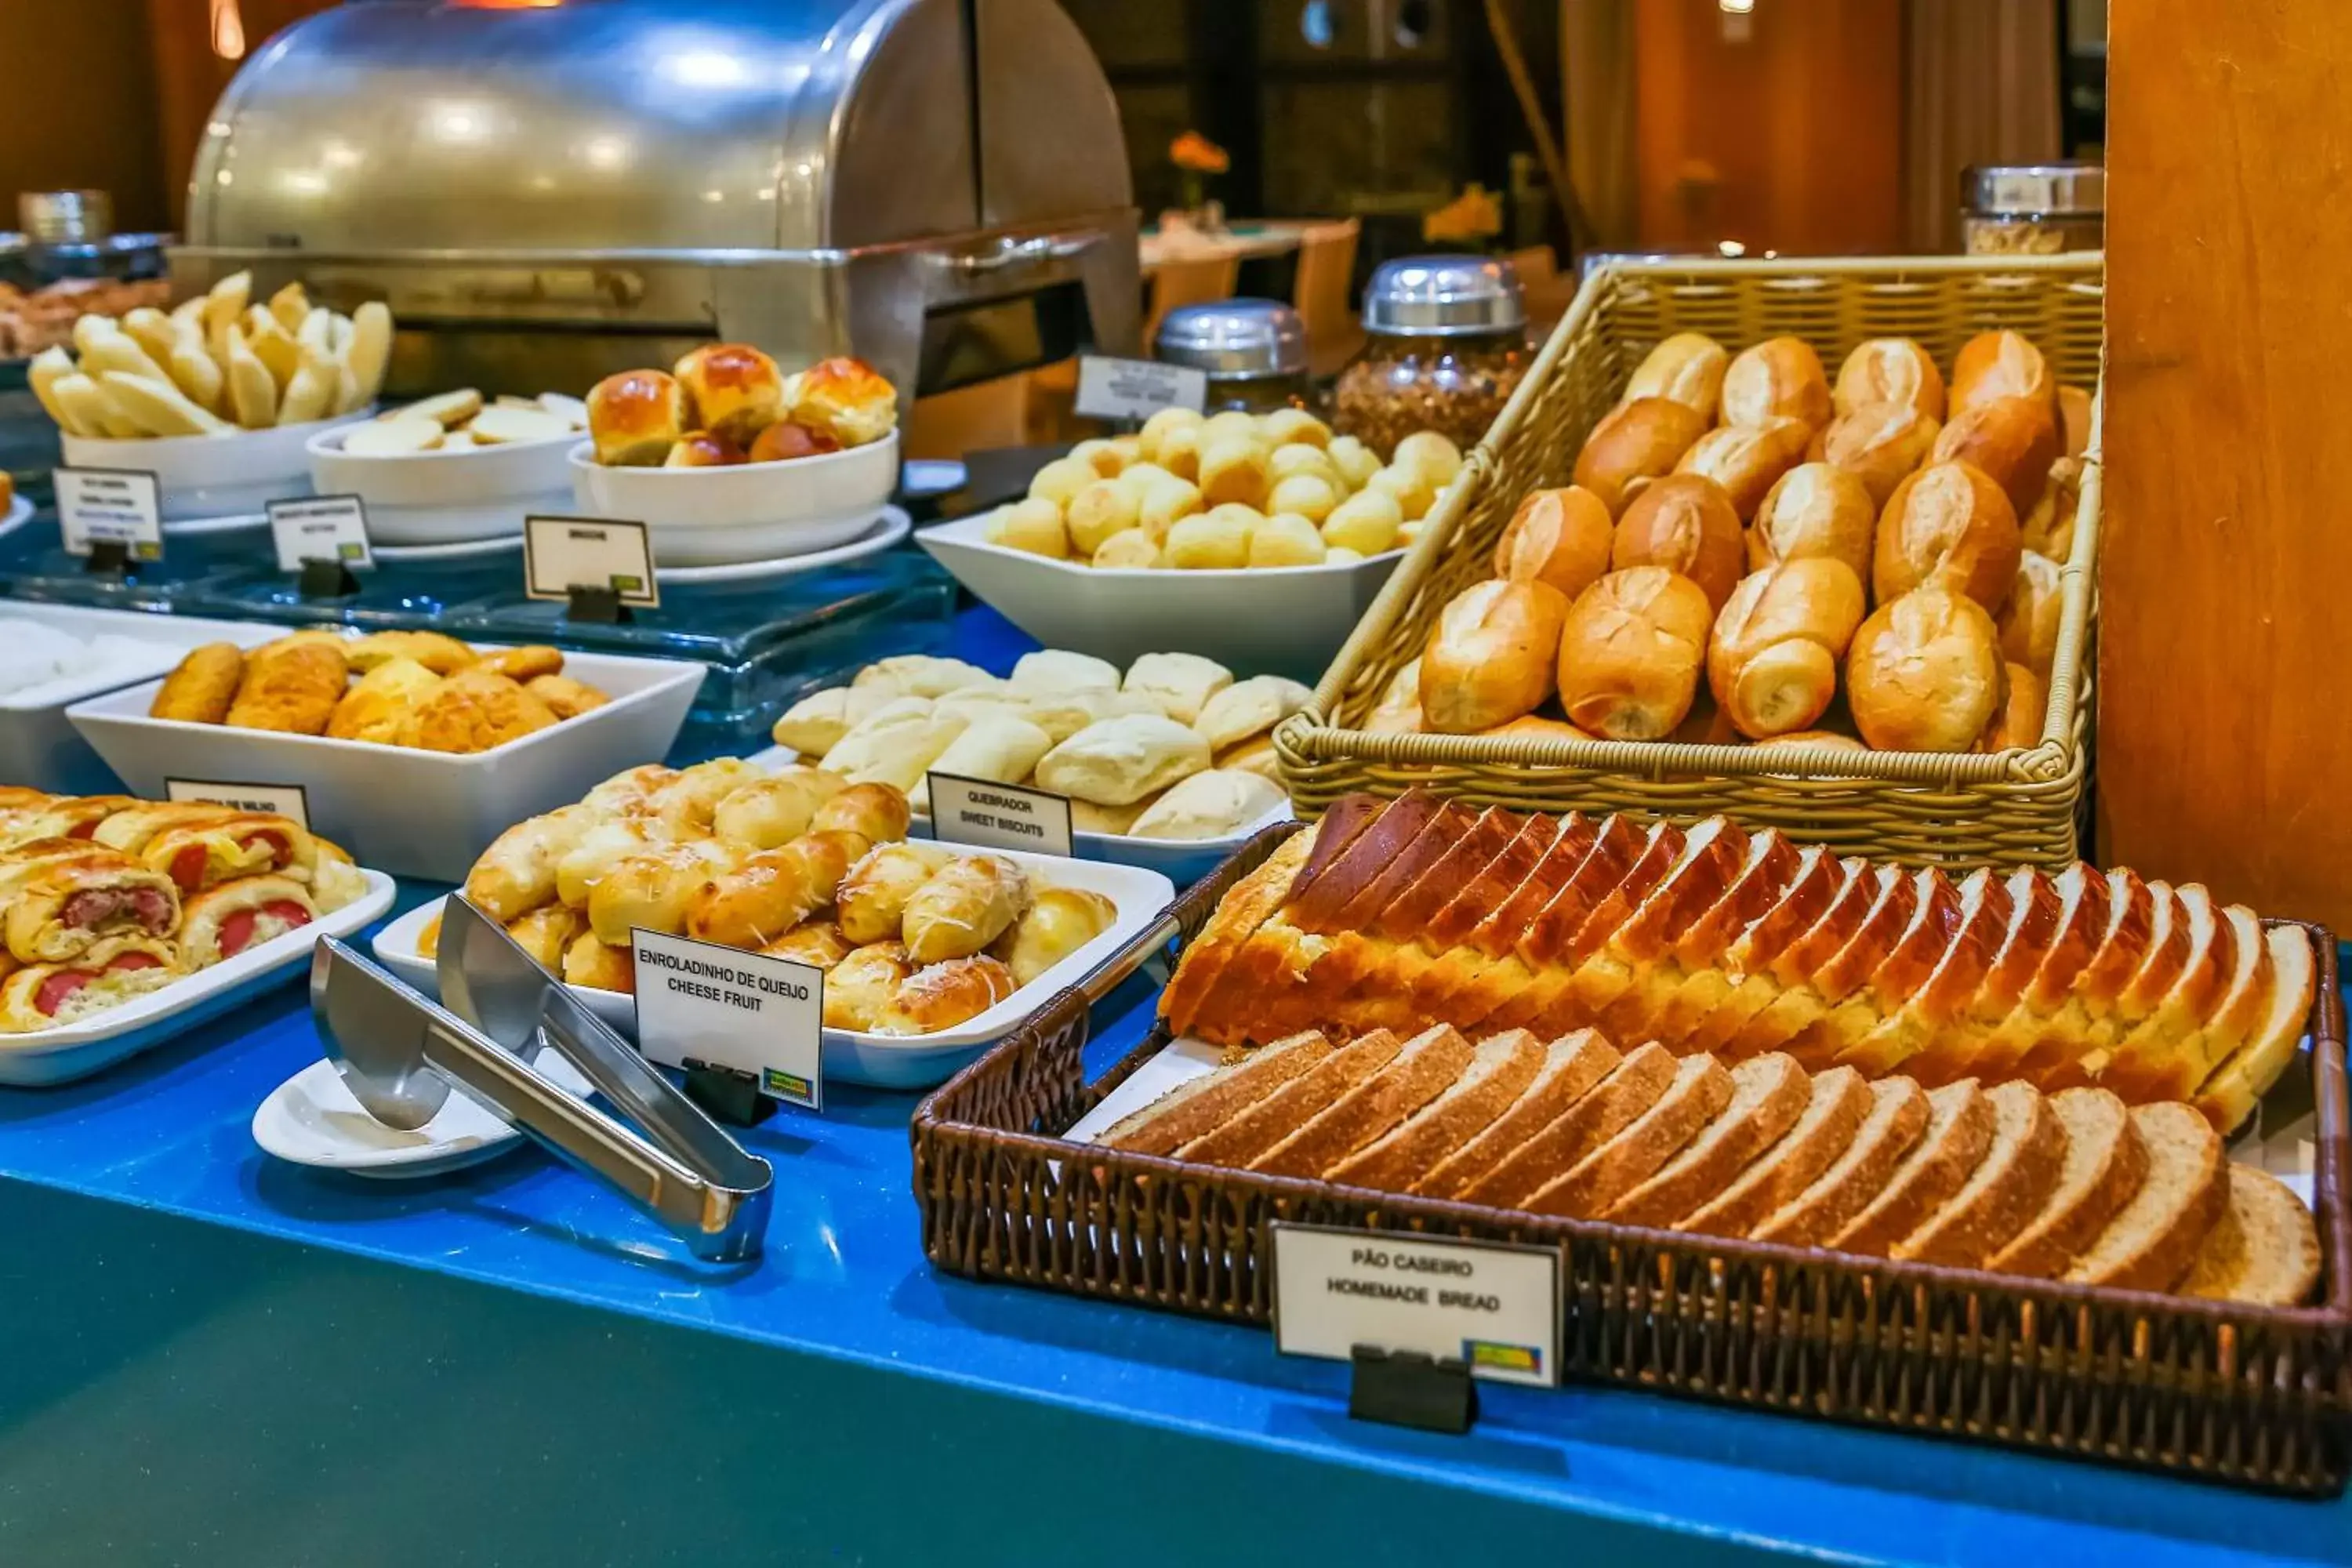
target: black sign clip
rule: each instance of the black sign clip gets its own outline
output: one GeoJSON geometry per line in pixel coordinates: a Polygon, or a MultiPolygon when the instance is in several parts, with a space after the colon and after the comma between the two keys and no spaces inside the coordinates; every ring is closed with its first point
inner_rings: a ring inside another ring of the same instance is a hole
{"type": "Polygon", "coordinates": [[[754,1126],[773,1116],[777,1104],[761,1093],[757,1078],[739,1070],[688,1061],[684,1070],[683,1087],[688,1098],[718,1121],[738,1126],[754,1126]]]}
{"type": "Polygon", "coordinates": [[[132,559],[129,544],[121,541],[103,540],[91,542],[84,570],[91,575],[125,575],[132,559]]]}
{"type": "Polygon", "coordinates": [[[339,559],[304,558],[299,578],[298,593],[304,599],[334,599],[352,596],[360,591],[360,583],[345,563],[339,559]]]}
{"type": "Polygon", "coordinates": [[[611,587],[574,584],[568,589],[567,618],[576,621],[610,625],[633,623],[635,618],[631,607],[623,602],[618,592],[611,587]]]}
{"type": "Polygon", "coordinates": [[[1466,1435],[1477,1417],[1476,1390],[1465,1362],[1451,1358],[1436,1359],[1412,1351],[1388,1351],[1360,1343],[1351,1349],[1352,1378],[1348,1413],[1354,1418],[1454,1436],[1466,1435]]]}

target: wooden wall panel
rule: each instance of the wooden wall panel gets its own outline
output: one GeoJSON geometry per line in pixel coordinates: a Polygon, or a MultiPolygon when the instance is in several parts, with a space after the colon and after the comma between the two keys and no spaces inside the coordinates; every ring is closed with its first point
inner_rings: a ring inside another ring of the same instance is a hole
{"type": "Polygon", "coordinates": [[[153,64],[146,49],[143,0],[0,0],[0,58],[8,67],[0,100],[0,228],[15,229],[16,195],[21,191],[90,187],[110,191],[118,226],[126,230],[162,229],[168,220],[165,184],[158,160],[153,64]]]}
{"type": "Polygon", "coordinates": [[[2104,852],[2155,876],[2197,879],[2272,914],[2321,919],[2352,932],[2352,691],[2339,605],[2352,574],[2352,450],[2343,408],[2352,331],[2343,290],[2352,218],[2343,195],[2352,142],[2341,87],[2352,74],[2352,11],[2335,0],[2115,0],[2109,17],[2109,362],[2105,435],[2106,474],[2097,763],[2104,852]]]}

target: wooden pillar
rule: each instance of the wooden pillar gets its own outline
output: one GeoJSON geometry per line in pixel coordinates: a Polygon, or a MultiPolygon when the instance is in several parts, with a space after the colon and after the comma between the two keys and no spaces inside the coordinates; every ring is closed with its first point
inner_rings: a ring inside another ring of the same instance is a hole
{"type": "Polygon", "coordinates": [[[2352,329],[2344,282],[2352,264],[2352,203],[2345,195],[2352,132],[2341,85],[2352,77],[2352,8],[2336,0],[2112,0],[2109,51],[2108,353],[2097,752],[2102,853],[2152,876],[2198,879],[2266,913],[2319,919],[2352,934],[2352,669],[2345,627],[2352,615],[2352,329]]]}

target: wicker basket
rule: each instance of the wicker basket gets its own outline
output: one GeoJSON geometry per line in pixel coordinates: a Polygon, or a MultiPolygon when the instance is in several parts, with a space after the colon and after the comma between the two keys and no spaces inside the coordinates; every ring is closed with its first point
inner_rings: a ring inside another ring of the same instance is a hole
{"type": "Polygon", "coordinates": [[[1310,814],[1352,790],[1394,795],[1415,784],[1476,803],[1544,811],[1629,812],[1687,820],[1718,813],[1857,853],[1914,864],[2062,865],[2076,858],[2086,784],[2100,484],[2095,446],[2085,466],[2071,558],[2063,564],[2062,622],[2041,742],[1995,754],[1941,754],[1370,733],[1359,729],[1394,675],[1418,655],[1443,605],[1489,574],[1492,551],[1521,497],[1533,489],[1568,484],[1580,447],[1651,347],[1675,331],[1704,331],[1734,347],[1784,334],[1805,338],[1832,367],[1860,341],[1886,335],[1915,337],[1946,364],[1971,334],[2005,326],[2031,337],[2067,384],[2094,384],[2100,372],[2103,269],[2095,254],[2068,257],[1647,263],[1603,268],[1591,278],[1456,483],[1439,500],[1418,542],[1323,677],[1313,707],[1279,728],[1275,742],[1294,798],[1310,814]]]}
{"type": "MultiPolygon", "coordinates": [[[[1198,1165],[1062,1142],[1061,1134],[1166,1043],[1159,1030],[1094,1085],[1084,1081],[1088,999],[1072,990],[920,1104],[913,1120],[914,1178],[928,1258],[956,1274],[1260,1325],[1271,1322],[1270,1222],[1286,1220],[1558,1247],[1563,1255],[1563,1371],[1569,1378],[2176,1472],[2267,1489],[2319,1495],[2341,1490],[2352,1462],[2352,1221],[2347,1218],[2346,1058],[2333,935],[2312,927],[2321,959],[2309,1056],[2318,1113],[2316,1206],[2324,1258],[2322,1306],[2273,1310],[1838,1256],[1801,1248],[1538,1216],[1198,1165]]],[[[1196,936],[1221,898],[1291,830],[1271,828],[1174,906],[1183,942],[1196,936]]]]}

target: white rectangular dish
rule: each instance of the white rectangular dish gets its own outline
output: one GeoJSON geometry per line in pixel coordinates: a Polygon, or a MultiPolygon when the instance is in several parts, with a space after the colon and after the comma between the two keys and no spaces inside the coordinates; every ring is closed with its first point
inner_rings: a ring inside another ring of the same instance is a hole
{"type": "Polygon", "coordinates": [[[0,1034],[0,1084],[39,1088],[79,1079],[160,1045],[282,982],[288,970],[306,963],[319,935],[351,936],[391,909],[397,890],[393,879],[380,871],[363,868],[368,890],[357,900],[306,926],[282,933],[215,965],[80,1022],[25,1034],[0,1034]]]}
{"type": "Polygon", "coordinates": [[[111,636],[151,646],[149,657],[132,658],[0,696],[0,784],[24,785],[62,795],[108,793],[119,783],[68,720],[67,710],[73,703],[126,685],[154,679],[169,672],[192,647],[222,640],[250,647],[283,634],[281,629],[259,625],[0,599],[0,619],[29,620],[84,640],[111,636]]]}
{"type": "Polygon", "coordinates": [[[313,828],[345,847],[358,861],[401,876],[461,882],[483,847],[511,824],[574,801],[611,774],[667,753],[706,672],[698,664],[579,652],[566,656],[565,673],[611,694],[611,703],[484,752],[452,754],[322,737],[269,732],[150,718],[147,714],[160,682],[152,681],[73,706],[67,716],[134,793],[163,799],[166,778],[302,786],[313,828]]]}
{"type": "Polygon", "coordinates": [[[1046,647],[1087,653],[1125,666],[1146,652],[1181,651],[1206,656],[1238,670],[1287,676],[1311,684],[1320,677],[1402,558],[1401,550],[1354,563],[1234,570],[1102,569],[989,543],[985,513],[917,531],[917,541],[971,592],[1046,647]]]}
{"type": "MultiPolygon", "coordinates": [[[[925,1089],[940,1083],[1003,1038],[1059,992],[1086,981],[1124,952],[1139,966],[1146,955],[1132,945],[1160,924],[1174,896],[1167,878],[1141,868],[949,846],[957,854],[999,853],[1046,883],[1103,894],[1117,910],[1111,925],[1013,994],[955,1028],[913,1037],[829,1028],[823,1030],[824,1072],[829,1079],[895,1089],[925,1089]]],[[[373,942],[374,956],[398,977],[429,995],[438,995],[435,961],[417,952],[418,939],[446,900],[436,900],[404,915],[378,933],[373,942]]],[[[573,986],[572,993],[614,1028],[634,1040],[635,1026],[635,998],[623,993],[573,986]]]]}
{"type": "MultiPolygon", "coordinates": [[[[1139,868],[1161,875],[1181,889],[1206,876],[1265,827],[1291,819],[1292,809],[1286,801],[1230,836],[1192,840],[1138,837],[1078,830],[1072,837],[1076,858],[1139,868]]],[[[777,744],[751,755],[746,760],[773,773],[800,761],[800,755],[790,748],[777,744]]],[[[911,820],[910,835],[925,838],[934,837],[929,817],[918,812],[911,820]]]]}

